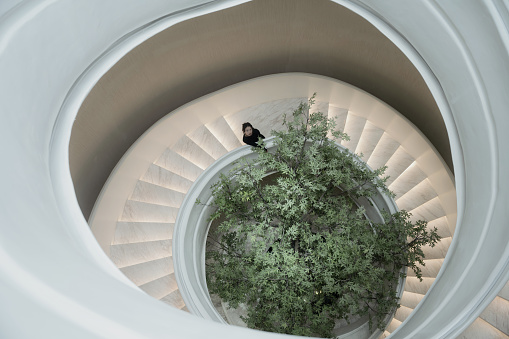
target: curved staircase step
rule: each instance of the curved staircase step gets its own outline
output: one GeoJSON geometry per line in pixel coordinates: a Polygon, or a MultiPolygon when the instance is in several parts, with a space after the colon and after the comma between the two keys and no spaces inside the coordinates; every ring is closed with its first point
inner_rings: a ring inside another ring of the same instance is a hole
{"type": "Polygon", "coordinates": [[[110,257],[117,267],[121,268],[168,257],[172,255],[172,240],[162,240],[158,241],[154,241],[130,244],[110,245],[110,257]]]}
{"type": "Polygon", "coordinates": [[[144,222],[167,223],[174,223],[178,212],[178,208],[155,204],[136,201],[128,200],[125,205],[122,216],[120,221],[125,221],[144,222]]]}
{"type": "Polygon", "coordinates": [[[154,260],[121,268],[121,272],[125,275],[138,286],[145,284],[149,282],[170,274],[174,272],[174,269],[172,257],[166,257],[154,260]]]}
{"type": "Polygon", "coordinates": [[[354,154],[366,123],[366,119],[353,114],[350,112],[347,117],[345,125],[345,129],[344,132],[346,132],[350,138],[350,140],[344,140],[340,143],[347,148],[354,154]]]}
{"type": "Polygon", "coordinates": [[[481,314],[480,318],[484,320],[502,332],[506,335],[509,335],[509,301],[496,295],[496,297],[481,314]]]}
{"type": "Polygon", "coordinates": [[[226,148],[225,148],[210,130],[209,130],[204,124],[187,135],[192,141],[202,149],[210,156],[215,160],[216,160],[228,152],[226,148]]]}
{"type": "Polygon", "coordinates": [[[241,143],[224,118],[225,117],[221,117],[210,123],[205,126],[223,146],[228,152],[242,146],[242,143],[241,143]]]}
{"type": "Polygon", "coordinates": [[[366,121],[361,137],[357,145],[355,152],[357,154],[362,154],[362,159],[367,162],[384,133],[384,131],[368,121],[366,121]]]}
{"type": "Polygon", "coordinates": [[[156,160],[155,164],[167,170],[193,182],[194,182],[203,171],[203,169],[199,167],[190,161],[180,155],[169,149],[166,149],[160,157],[156,160]]]}
{"type": "Polygon", "coordinates": [[[172,239],[174,227],[174,223],[161,223],[139,222],[117,222],[115,233],[112,243],[112,245],[135,243],[172,239]]]}
{"type": "MultiPolygon", "coordinates": [[[[417,265],[421,270],[422,277],[432,278],[436,278],[441,267],[443,263],[443,259],[426,259],[425,261],[424,259],[425,266],[418,264],[417,265]]],[[[408,269],[407,275],[410,277],[410,276],[415,277],[415,273],[412,269],[408,269]]]]}
{"type": "Polygon", "coordinates": [[[318,101],[316,101],[314,105],[311,108],[310,106],[309,112],[310,114],[314,113],[319,112],[323,113],[325,116],[328,116],[329,104],[328,102],[318,101]]]}
{"type": "MultiPolygon", "coordinates": [[[[348,115],[348,109],[346,108],[334,107],[336,106],[329,105],[328,112],[328,119],[332,119],[335,121],[336,125],[336,130],[338,130],[342,132],[344,132],[346,120],[348,115]]],[[[332,138],[332,137],[329,132],[328,138],[332,138]]]]}
{"type": "Polygon", "coordinates": [[[423,246],[422,249],[424,253],[426,261],[427,260],[437,259],[441,259],[445,258],[445,256],[452,241],[452,237],[447,237],[449,238],[442,238],[433,248],[428,245],[423,246]]]}
{"type": "Polygon", "coordinates": [[[405,321],[406,318],[410,315],[413,310],[414,309],[404,306],[400,306],[397,310],[395,314],[395,319],[396,319],[401,322],[405,321]]]}
{"type": "Polygon", "coordinates": [[[184,199],[185,195],[184,193],[165,188],[154,184],[148,183],[144,181],[138,181],[136,185],[130,198],[130,200],[149,203],[166,206],[172,207],[179,208],[181,204],[184,199]]]}
{"type": "Polygon", "coordinates": [[[436,278],[423,277],[421,282],[417,277],[408,276],[406,279],[405,287],[405,291],[425,295],[433,283],[435,279],[436,278]]]}
{"type": "Polygon", "coordinates": [[[185,310],[185,311],[189,312],[185,306],[185,305],[184,301],[179,290],[178,289],[176,290],[171,292],[159,299],[162,301],[169,305],[170,305],[179,309],[185,310]]]}
{"type": "MultiPolygon", "coordinates": [[[[384,166],[398,149],[400,145],[397,141],[390,137],[388,133],[384,132],[378,143],[372,153],[367,162],[372,169],[376,169],[384,166]]],[[[387,176],[387,173],[384,175],[387,176]]]]}
{"type": "Polygon", "coordinates": [[[478,338],[487,339],[505,339],[509,338],[509,336],[507,335],[479,317],[460,335],[456,338],[461,339],[480,339],[478,338]]]}
{"type": "Polygon", "coordinates": [[[415,160],[409,167],[394,180],[388,188],[395,193],[396,197],[395,198],[396,200],[408,192],[414,187],[426,179],[427,175],[423,172],[415,160]]]}
{"type": "Polygon", "coordinates": [[[386,330],[387,331],[390,333],[391,333],[400,326],[402,322],[398,320],[395,318],[393,318],[387,327],[386,330]]]}
{"type": "Polygon", "coordinates": [[[509,282],[507,282],[498,295],[502,298],[509,301],[509,282]]]}
{"type": "Polygon", "coordinates": [[[170,293],[175,291],[178,289],[177,284],[174,273],[170,274],[162,277],[139,286],[139,288],[151,296],[157,299],[161,299],[170,293]]]}
{"type": "Polygon", "coordinates": [[[425,179],[412,188],[406,193],[397,199],[396,202],[400,209],[410,211],[420,206],[437,197],[437,193],[436,193],[428,179],[425,179]]]}
{"type": "Polygon", "coordinates": [[[403,293],[400,303],[401,305],[411,309],[415,309],[421,300],[423,299],[424,295],[417,293],[410,292],[405,290],[403,293]]]}
{"type": "Polygon", "coordinates": [[[193,181],[185,178],[162,167],[155,164],[151,164],[147,171],[143,175],[140,180],[169,189],[180,192],[186,193],[192,185],[193,181]]]}
{"type": "Polygon", "coordinates": [[[436,197],[409,211],[412,215],[411,220],[413,221],[422,219],[423,220],[434,220],[447,215],[444,211],[439,197],[436,197]]]}
{"type": "Polygon", "coordinates": [[[171,148],[172,151],[178,154],[203,170],[205,169],[213,163],[216,160],[212,157],[204,150],[192,140],[187,136],[182,136],[171,148]]]}
{"type": "Polygon", "coordinates": [[[384,165],[388,167],[385,173],[386,176],[390,176],[386,183],[388,187],[413,163],[415,159],[409,154],[406,151],[401,145],[398,148],[390,158],[384,165]]]}
{"type": "Polygon", "coordinates": [[[439,235],[443,238],[447,238],[452,236],[451,232],[450,232],[448,223],[449,223],[447,216],[443,216],[430,221],[428,221],[427,230],[432,230],[435,226],[437,229],[438,235],[439,235]]]}

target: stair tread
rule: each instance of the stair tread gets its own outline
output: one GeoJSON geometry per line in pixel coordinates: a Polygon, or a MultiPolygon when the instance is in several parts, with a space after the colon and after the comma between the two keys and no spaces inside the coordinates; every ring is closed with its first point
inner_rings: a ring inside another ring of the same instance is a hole
{"type": "Polygon", "coordinates": [[[134,243],[172,239],[174,227],[174,223],[161,223],[139,222],[117,222],[114,238],[111,245],[134,243]]]}
{"type": "Polygon", "coordinates": [[[352,114],[350,111],[346,120],[345,127],[345,131],[351,139],[349,140],[344,140],[340,143],[347,148],[352,152],[355,153],[356,148],[361,136],[364,129],[366,123],[366,119],[362,117],[352,114]]]}
{"type": "Polygon", "coordinates": [[[128,244],[110,245],[110,259],[120,268],[168,257],[172,255],[172,240],[161,240],[159,241],[154,241],[139,243],[128,244]]]}
{"type": "Polygon", "coordinates": [[[171,306],[181,309],[185,308],[186,306],[179,290],[178,289],[162,297],[160,300],[171,306]]]}
{"type": "Polygon", "coordinates": [[[158,159],[155,164],[169,171],[185,178],[193,182],[194,182],[203,171],[203,169],[193,163],[170,149],[166,149],[163,153],[158,159]]]}
{"type": "Polygon", "coordinates": [[[415,309],[424,296],[423,294],[416,293],[404,290],[400,303],[403,306],[413,309],[415,309]]]}
{"type": "Polygon", "coordinates": [[[187,135],[192,141],[202,149],[210,156],[215,160],[216,160],[228,152],[226,148],[224,147],[210,130],[209,130],[204,124],[187,135]]]}
{"type": "Polygon", "coordinates": [[[183,193],[186,193],[192,185],[193,181],[185,178],[162,167],[155,164],[151,164],[148,170],[144,174],[140,180],[146,182],[170,189],[176,191],[183,193]]]}
{"type": "Polygon", "coordinates": [[[411,219],[412,221],[419,220],[434,220],[446,216],[446,214],[442,207],[441,202],[439,196],[432,199],[409,211],[412,215],[411,219]]]}
{"type": "Polygon", "coordinates": [[[283,118],[284,114],[291,116],[291,113],[298,107],[301,102],[307,102],[308,98],[290,98],[271,101],[254,106],[229,115],[224,117],[231,129],[237,137],[238,140],[243,144],[242,139],[243,135],[241,125],[246,122],[249,122],[267,138],[271,136],[271,130],[283,130],[283,118]]]}
{"type": "Polygon", "coordinates": [[[425,179],[416,185],[403,195],[396,200],[397,205],[402,209],[407,210],[412,210],[417,207],[422,205],[438,196],[434,189],[429,180],[425,179]]]}
{"type": "Polygon", "coordinates": [[[143,202],[138,201],[128,200],[124,206],[124,210],[120,221],[133,222],[144,222],[167,223],[174,223],[178,212],[178,208],[155,204],[143,202]]]}
{"type": "Polygon", "coordinates": [[[422,247],[423,252],[426,260],[435,259],[441,259],[445,258],[445,256],[452,241],[452,237],[446,237],[448,238],[443,238],[433,247],[426,245],[422,247]]]}
{"type": "Polygon", "coordinates": [[[355,153],[362,154],[362,158],[365,162],[370,157],[383,134],[384,134],[384,131],[371,123],[367,120],[362,133],[356,148],[355,153]]]}
{"type": "Polygon", "coordinates": [[[171,150],[189,161],[197,166],[203,170],[212,164],[216,160],[212,157],[204,150],[192,140],[187,136],[185,135],[178,140],[171,148],[171,150]]]}
{"type": "Polygon", "coordinates": [[[479,317],[484,320],[505,334],[509,336],[509,301],[503,298],[496,296],[494,300],[490,303],[486,309],[485,308],[479,317]]]}
{"type": "Polygon", "coordinates": [[[392,155],[385,165],[388,167],[385,174],[390,177],[389,178],[386,183],[389,186],[412,164],[415,160],[401,145],[392,155]]]}
{"type": "Polygon", "coordinates": [[[206,125],[207,129],[211,132],[227,151],[232,151],[232,150],[242,146],[242,143],[241,143],[224,118],[225,117],[221,117],[210,123],[206,125]]]}
{"type": "Polygon", "coordinates": [[[458,335],[458,339],[476,339],[480,338],[487,339],[505,339],[509,338],[509,336],[500,331],[490,324],[479,317],[459,336],[458,335]]]}
{"type": "Polygon", "coordinates": [[[438,234],[443,238],[451,237],[452,235],[450,231],[449,224],[449,220],[447,216],[443,216],[430,221],[428,221],[427,229],[430,230],[436,227],[437,229],[438,234]]]}
{"type": "Polygon", "coordinates": [[[371,168],[376,169],[385,165],[397,150],[400,146],[399,142],[398,142],[388,135],[385,131],[378,143],[367,161],[368,164],[371,168]]]}
{"type": "Polygon", "coordinates": [[[138,286],[145,284],[149,282],[160,278],[169,274],[174,273],[174,269],[172,257],[166,257],[162,258],[149,261],[133,265],[127,266],[120,269],[124,275],[125,275],[138,286]]]}
{"type": "MultiPolygon", "coordinates": [[[[421,266],[418,262],[417,265],[421,270],[422,277],[427,277],[436,278],[441,267],[444,259],[427,259],[429,260],[424,260],[425,266],[421,266]]],[[[409,268],[407,274],[409,276],[415,277],[415,274],[413,270],[409,268]]]]}
{"type": "Polygon", "coordinates": [[[386,329],[387,331],[387,332],[391,333],[395,331],[401,324],[402,322],[394,318],[393,318],[389,324],[386,329]]]}
{"type": "MultiPolygon", "coordinates": [[[[342,132],[344,132],[346,120],[348,115],[348,109],[346,108],[334,107],[336,106],[329,105],[328,112],[328,119],[334,119],[334,120],[336,124],[336,130],[338,130],[342,132]]],[[[330,134],[329,137],[331,137],[330,134]]]]}
{"type": "Polygon", "coordinates": [[[181,192],[176,191],[157,185],[153,184],[143,181],[138,181],[129,200],[149,203],[166,206],[179,208],[183,200],[184,200],[185,194],[181,192]]]}
{"type": "Polygon", "coordinates": [[[408,316],[410,315],[413,310],[414,309],[401,305],[397,310],[395,314],[395,318],[399,321],[401,322],[405,321],[408,316]]]}
{"type": "Polygon", "coordinates": [[[415,160],[411,165],[392,182],[388,188],[396,194],[396,199],[402,196],[427,178],[426,174],[420,168],[415,160]]]}
{"type": "Polygon", "coordinates": [[[149,282],[139,286],[140,290],[141,289],[151,296],[157,299],[161,299],[170,293],[178,289],[178,288],[174,273],[172,273],[162,277],[149,282]]]}
{"type": "Polygon", "coordinates": [[[435,279],[436,278],[427,277],[423,277],[421,282],[417,277],[408,276],[406,279],[404,290],[409,292],[421,294],[425,295],[433,283],[435,279]]]}

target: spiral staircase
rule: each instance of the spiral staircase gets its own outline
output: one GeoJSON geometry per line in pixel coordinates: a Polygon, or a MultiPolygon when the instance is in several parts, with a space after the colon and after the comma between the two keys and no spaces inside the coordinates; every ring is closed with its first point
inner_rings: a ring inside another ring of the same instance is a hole
{"type": "MultiPolygon", "coordinates": [[[[240,84],[190,104],[210,107],[216,96],[222,96],[221,100],[234,100],[235,95],[228,95],[228,91],[252,91],[256,88],[266,86],[268,81],[275,82],[282,77],[287,84],[313,80],[327,84],[314,84],[320,88],[327,88],[327,92],[336,92],[332,99],[335,103],[319,101],[310,110],[324,113],[337,122],[337,127],[349,135],[351,140],[340,142],[354,153],[362,155],[362,159],[372,168],[387,166],[388,186],[396,195],[395,199],[399,208],[412,212],[412,220],[426,219],[430,228],[437,227],[441,240],[435,247],[425,247],[425,263],[422,282],[409,270],[400,307],[384,333],[384,337],[389,335],[406,319],[428,291],[439,272],[451,242],[456,222],[456,194],[452,175],[432,146],[412,124],[386,105],[365,93],[345,84],[315,76],[295,74],[285,74],[251,81],[246,85],[240,84]]],[[[291,113],[306,97],[271,100],[234,112],[224,111],[220,117],[185,133],[172,145],[168,145],[137,181],[133,190],[125,196],[125,204],[120,215],[108,217],[116,220],[115,231],[109,247],[110,258],[125,275],[147,294],[179,309],[188,310],[179,291],[172,258],[172,237],[178,212],[185,195],[195,180],[215,161],[230,151],[242,146],[242,134],[239,128],[243,122],[250,121],[268,137],[272,134],[266,131],[283,129],[283,115],[291,113]]],[[[507,337],[505,310],[509,310],[509,300],[499,296],[490,306],[491,310],[498,309],[495,316],[482,315],[474,325],[462,335],[466,338],[477,338],[479,333],[486,337],[507,337]]],[[[104,222],[95,222],[97,210],[101,208],[100,204],[111,206],[107,199],[119,199],[119,194],[108,192],[108,184],[103,190],[90,219],[92,231],[107,228],[104,222]]],[[[150,143],[166,144],[166,138],[156,131],[156,126],[141,138],[150,139],[150,143]]],[[[125,156],[137,159],[137,148],[146,149],[141,139],[125,156]]],[[[130,170],[117,166],[116,171],[122,172],[120,178],[125,178],[130,170]]],[[[173,119],[189,114],[185,110],[174,113],[173,119]]],[[[125,158],[121,163],[128,167],[129,161],[125,158]]],[[[220,303],[216,300],[216,306],[221,313],[220,303]]],[[[174,134],[180,133],[169,129],[167,133],[174,134]]]]}
{"type": "MultiPolygon", "coordinates": [[[[239,109],[224,115],[213,111],[207,123],[181,118],[188,131],[152,149],[145,149],[138,161],[139,177],[130,177],[118,187],[114,179],[108,182],[130,200],[105,205],[116,217],[113,228],[93,237],[77,201],[69,169],[69,140],[78,109],[102,76],[133,48],[174,24],[240,5],[249,1],[147,1],[142,9],[134,0],[111,0],[100,3],[82,1],[68,2],[56,0],[12,1],[0,4],[0,99],[3,194],[0,198],[2,229],[0,240],[0,297],[4,305],[0,319],[0,335],[7,338],[60,337],[85,338],[97,337],[152,338],[169,336],[195,338],[211,333],[224,338],[259,338],[261,333],[205,321],[150,298],[148,294],[178,308],[186,310],[173,279],[171,252],[172,222],[182,197],[197,175],[222,153],[239,146],[238,122],[246,118],[239,109]]],[[[334,0],[371,23],[407,56],[428,85],[446,123],[454,163],[455,189],[447,169],[437,170],[434,153],[403,143],[420,133],[408,133],[405,138],[393,136],[392,131],[406,132],[390,120],[374,121],[369,107],[358,109],[321,99],[318,107],[338,119],[353,139],[345,146],[364,154],[366,162],[374,167],[387,163],[391,172],[390,188],[397,193],[397,204],[439,227],[444,238],[437,248],[427,249],[423,283],[409,276],[401,306],[386,332],[393,338],[504,338],[508,335],[509,261],[507,214],[509,159],[505,151],[509,121],[507,117],[509,82],[509,4],[502,0],[469,1],[459,4],[448,1],[411,2],[399,0],[389,3],[367,0],[334,0]]],[[[251,122],[266,132],[274,127],[250,113],[251,122]]],[[[271,88],[258,90],[270,103],[282,98],[270,98],[271,88]]],[[[264,332],[263,338],[282,337],[264,332]]],[[[131,162],[126,159],[118,168],[131,162]]],[[[103,214],[95,213],[100,222],[103,214]]]]}
{"type": "MultiPolygon", "coordinates": [[[[176,144],[166,149],[136,184],[117,223],[114,237],[110,249],[110,257],[123,273],[146,293],[179,309],[185,309],[184,302],[179,292],[173,269],[171,245],[172,233],[179,207],[187,191],[198,176],[217,159],[233,149],[242,146],[238,126],[248,119],[263,131],[282,128],[282,113],[274,108],[289,101],[296,107],[305,97],[263,104],[248,110],[251,114],[255,111],[268,112],[264,115],[250,115],[243,112],[219,118],[211,123],[200,127],[179,139],[176,144]]],[[[343,141],[343,145],[357,153],[362,153],[365,161],[373,168],[388,165],[389,186],[396,194],[397,206],[412,212],[414,220],[422,219],[430,221],[429,226],[438,228],[442,240],[433,248],[425,248],[426,264],[423,268],[423,282],[419,281],[411,271],[406,283],[401,306],[388,329],[387,334],[401,324],[426,293],[437,275],[452,240],[452,231],[455,221],[455,208],[442,203],[439,196],[455,195],[452,179],[444,166],[430,166],[431,159],[436,156],[431,149],[425,149],[422,154],[412,156],[406,151],[405,147],[387,133],[362,116],[356,115],[346,108],[335,107],[320,101],[314,108],[328,114],[339,122],[338,127],[351,136],[350,141],[343,141]],[[425,166],[426,174],[419,163],[425,166]]]]}

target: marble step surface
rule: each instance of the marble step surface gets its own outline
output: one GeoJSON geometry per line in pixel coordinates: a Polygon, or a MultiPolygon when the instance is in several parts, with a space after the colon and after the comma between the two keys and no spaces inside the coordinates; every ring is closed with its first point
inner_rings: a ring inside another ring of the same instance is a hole
{"type": "Polygon", "coordinates": [[[215,160],[216,160],[229,151],[225,147],[208,128],[204,124],[198,128],[187,135],[188,138],[215,160]]]}
{"type": "Polygon", "coordinates": [[[174,227],[174,223],[164,223],[142,222],[117,222],[115,233],[112,243],[112,245],[135,243],[172,239],[174,227]]]}
{"type": "Polygon", "coordinates": [[[242,146],[242,144],[237,137],[228,124],[224,117],[221,117],[210,123],[205,126],[223,146],[228,152],[229,152],[237,148],[242,146]]]}
{"type": "Polygon", "coordinates": [[[347,148],[354,154],[360,139],[366,123],[366,119],[363,118],[350,113],[347,117],[345,124],[344,132],[348,134],[350,140],[344,140],[340,143],[347,148]]]}

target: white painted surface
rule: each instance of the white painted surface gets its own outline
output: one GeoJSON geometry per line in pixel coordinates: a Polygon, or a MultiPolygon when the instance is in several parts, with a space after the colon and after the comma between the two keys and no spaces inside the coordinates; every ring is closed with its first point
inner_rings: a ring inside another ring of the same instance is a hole
{"type": "Polygon", "coordinates": [[[15,7],[22,3],[23,0],[2,0],[0,3],[0,18],[15,7]]]}

